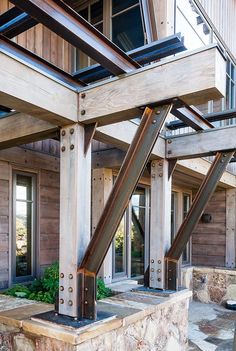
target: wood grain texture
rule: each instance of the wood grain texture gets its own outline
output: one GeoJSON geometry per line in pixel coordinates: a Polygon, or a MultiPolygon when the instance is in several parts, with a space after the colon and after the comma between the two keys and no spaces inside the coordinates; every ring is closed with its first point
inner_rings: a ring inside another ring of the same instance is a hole
{"type": "Polygon", "coordinates": [[[197,104],[222,97],[225,93],[225,62],[217,48],[214,45],[209,48],[205,48],[189,53],[185,53],[173,58],[166,59],[158,63],[139,69],[132,73],[116,78],[112,79],[106,83],[101,83],[92,88],[86,88],[86,98],[79,98],[79,121],[85,123],[99,122],[101,124],[107,124],[136,117],[140,115],[138,107],[147,105],[176,97],[181,97],[187,104],[197,104]],[[80,113],[84,110],[85,114],[80,113]]]}
{"type": "Polygon", "coordinates": [[[0,104],[13,108],[17,111],[25,113],[37,118],[50,122],[59,126],[77,121],[77,110],[78,104],[77,93],[64,86],[52,79],[33,69],[25,64],[20,62],[4,53],[0,51],[0,62],[1,60],[0,73],[1,77],[0,84],[0,104]]]}
{"type": "Polygon", "coordinates": [[[212,215],[212,222],[208,223],[204,223],[200,220],[192,235],[192,264],[215,266],[225,266],[226,246],[226,190],[221,191],[216,191],[213,195],[208,204],[204,212],[212,215]]]}

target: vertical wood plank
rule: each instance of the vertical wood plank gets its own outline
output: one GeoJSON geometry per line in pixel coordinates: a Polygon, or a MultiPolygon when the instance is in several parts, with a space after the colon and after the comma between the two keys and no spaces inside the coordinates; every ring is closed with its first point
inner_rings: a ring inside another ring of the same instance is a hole
{"type": "MultiPolygon", "coordinates": [[[[109,195],[112,189],[113,182],[112,181],[112,169],[94,169],[92,177],[92,234],[94,232],[103,210],[109,195]]],[[[112,281],[112,245],[111,245],[101,268],[98,274],[98,277],[102,278],[106,284],[110,284],[112,281]]]]}
{"type": "Polygon", "coordinates": [[[171,179],[168,178],[168,160],[156,160],[151,162],[151,205],[150,228],[150,277],[149,286],[153,288],[164,289],[165,281],[165,271],[164,258],[166,251],[170,248],[171,228],[171,179]]]}
{"type": "Polygon", "coordinates": [[[77,280],[77,267],[82,259],[90,239],[90,218],[91,196],[91,146],[85,157],[84,152],[84,127],[77,124],[66,127],[62,129],[61,136],[60,194],[60,254],[59,265],[60,272],[59,313],[73,317],[78,317],[78,298],[79,294],[77,280]]]}
{"type": "Polygon", "coordinates": [[[227,189],[226,192],[226,254],[225,261],[226,267],[233,268],[235,268],[235,246],[236,242],[235,238],[236,232],[236,221],[235,217],[236,211],[236,190],[234,189],[227,189]]]}

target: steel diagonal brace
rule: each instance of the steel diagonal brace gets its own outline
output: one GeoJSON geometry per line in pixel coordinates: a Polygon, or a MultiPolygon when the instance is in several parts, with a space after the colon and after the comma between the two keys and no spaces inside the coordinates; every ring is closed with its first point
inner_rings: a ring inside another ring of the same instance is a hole
{"type": "Polygon", "coordinates": [[[145,108],[140,125],[126,155],[115,183],[112,191],[104,209],[94,234],[87,249],[83,259],[78,269],[78,281],[80,294],[79,299],[78,313],[80,318],[96,319],[96,303],[95,299],[96,293],[96,275],[100,268],[112,241],[129,201],[152,151],[163,125],[172,105],[159,106],[158,109],[145,108]]]}
{"type": "Polygon", "coordinates": [[[166,283],[166,289],[177,290],[178,284],[178,261],[182,254],[186,245],[206,206],[216,187],[218,182],[223,174],[229,162],[234,154],[235,150],[222,153],[217,153],[214,161],[211,166],[196,195],[191,206],[189,211],[182,224],[170,248],[165,257],[166,283]]]}

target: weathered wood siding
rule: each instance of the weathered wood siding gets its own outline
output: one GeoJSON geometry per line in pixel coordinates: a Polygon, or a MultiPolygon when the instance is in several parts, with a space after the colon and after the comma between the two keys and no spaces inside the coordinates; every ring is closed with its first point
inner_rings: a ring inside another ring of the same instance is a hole
{"type": "Polygon", "coordinates": [[[59,190],[60,182],[60,178],[59,173],[43,170],[40,173],[40,221],[39,225],[40,237],[40,244],[39,263],[41,268],[54,262],[59,259],[59,211],[60,189],[59,190]]]}
{"type": "MultiPolygon", "coordinates": [[[[71,71],[72,49],[71,45],[52,32],[42,25],[39,24],[34,27],[16,37],[15,40],[18,44],[24,47],[42,57],[61,68],[69,72],[71,71]]],[[[13,6],[8,0],[0,0],[0,14],[6,11],[13,6]]]]}
{"type": "Polygon", "coordinates": [[[9,163],[0,161],[0,289],[8,287],[9,265],[9,182],[10,178],[9,167],[9,163]]]}
{"type": "Polygon", "coordinates": [[[234,55],[236,58],[236,43],[235,39],[236,19],[236,0],[198,0],[201,4],[205,10],[218,31],[224,40],[226,44],[234,55]]]}
{"type": "Polygon", "coordinates": [[[193,233],[192,240],[192,264],[198,265],[211,266],[225,266],[226,237],[226,194],[225,190],[215,192],[210,201],[204,213],[208,213],[212,215],[212,223],[204,223],[200,221],[193,233]]]}

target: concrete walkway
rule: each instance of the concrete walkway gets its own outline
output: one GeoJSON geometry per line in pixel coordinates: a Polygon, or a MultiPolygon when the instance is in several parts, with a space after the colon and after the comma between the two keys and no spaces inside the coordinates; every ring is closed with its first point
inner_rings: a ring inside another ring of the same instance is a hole
{"type": "Polygon", "coordinates": [[[194,301],[190,303],[189,318],[189,351],[233,351],[233,346],[234,328],[236,320],[236,311],[232,311],[228,310],[223,307],[213,304],[205,304],[198,302],[194,301]]]}

